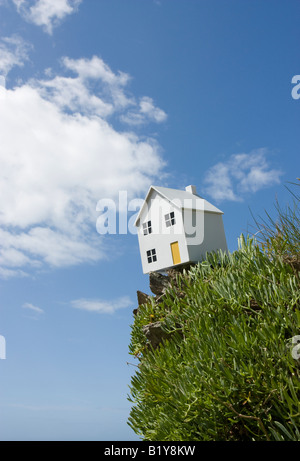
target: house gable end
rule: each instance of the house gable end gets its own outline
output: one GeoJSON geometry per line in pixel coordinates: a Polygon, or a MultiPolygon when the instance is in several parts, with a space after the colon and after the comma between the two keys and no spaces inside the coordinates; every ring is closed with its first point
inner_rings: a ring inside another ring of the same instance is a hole
{"type": "Polygon", "coordinates": [[[170,203],[175,207],[180,210],[182,209],[181,203],[179,200],[175,200],[177,199],[172,200],[167,196],[163,193],[161,192],[160,188],[155,186],[151,186],[149,189],[143,204],[139,212],[134,224],[136,227],[140,227],[140,220],[146,207],[149,203],[151,199],[151,195],[155,192],[163,199],[170,203]]]}

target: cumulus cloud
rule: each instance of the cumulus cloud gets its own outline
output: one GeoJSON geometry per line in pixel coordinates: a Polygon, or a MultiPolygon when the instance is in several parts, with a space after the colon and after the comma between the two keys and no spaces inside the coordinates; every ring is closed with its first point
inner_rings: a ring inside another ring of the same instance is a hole
{"type": "Polygon", "coordinates": [[[155,140],[131,131],[121,131],[114,128],[114,121],[133,107],[139,110],[139,101],[128,92],[126,86],[130,80],[129,74],[115,73],[98,56],[88,60],[63,58],[64,75],[53,75],[44,80],[35,79],[11,89],[0,88],[0,267],[0,274],[4,277],[18,274],[23,275],[27,268],[37,268],[45,266],[60,267],[88,262],[92,263],[106,257],[104,243],[96,230],[96,203],[103,198],[117,199],[120,190],[126,190],[129,198],[145,192],[155,177],[160,174],[164,166],[159,146],[155,140]]]}
{"type": "Polygon", "coordinates": [[[101,59],[97,56],[93,56],[92,59],[80,58],[82,59],[72,59],[67,57],[63,58],[63,62],[66,67],[67,68],[73,71],[80,76],[84,80],[91,78],[96,79],[100,79],[111,86],[119,87],[127,85],[131,77],[126,73],[122,72],[114,73],[106,63],[101,59]]]}
{"type": "Polygon", "coordinates": [[[165,121],[168,115],[161,109],[155,106],[152,98],[144,97],[139,100],[139,105],[133,109],[129,111],[121,117],[122,121],[131,125],[141,125],[150,121],[159,123],[165,121]]]}
{"type": "Polygon", "coordinates": [[[58,25],[65,17],[77,11],[82,0],[12,0],[16,7],[18,12],[28,21],[34,23],[35,25],[43,27],[47,33],[52,34],[53,27],[58,25]]]}
{"type": "Polygon", "coordinates": [[[4,37],[0,39],[0,72],[2,79],[2,86],[4,86],[4,82],[3,77],[7,75],[12,68],[16,66],[22,67],[25,61],[29,60],[29,52],[32,46],[24,40],[19,36],[15,34],[9,37],[4,37]]]}
{"type": "MultiPolygon", "coordinates": [[[[52,79],[35,81],[31,82],[44,98],[55,102],[60,108],[82,113],[98,115],[102,117],[106,117],[120,111],[124,111],[129,107],[137,105],[135,98],[126,93],[126,86],[130,79],[130,75],[120,72],[116,74],[109,67],[99,56],[94,56],[90,59],[80,59],[76,60],[65,57],[61,60],[64,70],[72,74],[67,76],[57,75],[52,79]]],[[[48,68],[47,73],[51,73],[48,68]]]]}
{"type": "Polygon", "coordinates": [[[272,168],[267,158],[268,152],[266,148],[260,148],[252,151],[248,154],[244,153],[236,154],[232,155],[227,161],[218,163],[209,169],[204,178],[205,192],[218,202],[225,200],[234,201],[243,201],[246,194],[254,193],[263,188],[272,186],[280,182],[280,177],[283,173],[281,170],[272,168]]]}
{"type": "MultiPolygon", "coordinates": [[[[77,60],[66,57],[62,58],[61,62],[64,69],[69,75],[56,75],[53,79],[37,80],[32,80],[31,85],[35,87],[43,98],[53,102],[62,109],[89,115],[93,114],[105,118],[117,114],[120,120],[126,124],[133,125],[137,125],[149,123],[160,123],[166,121],[167,115],[163,110],[156,106],[151,98],[146,96],[142,97],[138,100],[128,91],[128,85],[131,79],[127,73],[121,72],[114,73],[107,64],[99,56],[94,56],[90,59],[82,58],[77,60]]],[[[47,74],[51,74],[51,70],[47,68],[47,74]]]]}
{"type": "Polygon", "coordinates": [[[132,304],[130,298],[126,296],[117,299],[108,301],[96,299],[93,300],[89,299],[80,299],[71,301],[71,307],[91,312],[103,314],[114,314],[118,310],[130,307],[132,304]]]}

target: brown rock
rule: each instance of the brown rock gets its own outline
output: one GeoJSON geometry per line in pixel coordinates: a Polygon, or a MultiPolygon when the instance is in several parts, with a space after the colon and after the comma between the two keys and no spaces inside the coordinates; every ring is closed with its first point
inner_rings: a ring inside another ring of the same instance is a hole
{"type": "Polygon", "coordinates": [[[143,327],[143,331],[146,337],[151,345],[154,349],[165,339],[166,339],[168,335],[162,328],[161,323],[162,322],[159,321],[146,325],[143,327]]]}
{"type": "Polygon", "coordinates": [[[159,296],[165,293],[170,284],[169,279],[169,277],[156,272],[150,272],[149,276],[150,288],[153,294],[159,296]]]}
{"type": "Polygon", "coordinates": [[[150,301],[151,297],[147,294],[138,290],[137,293],[138,305],[140,306],[144,304],[145,304],[150,301]]]}

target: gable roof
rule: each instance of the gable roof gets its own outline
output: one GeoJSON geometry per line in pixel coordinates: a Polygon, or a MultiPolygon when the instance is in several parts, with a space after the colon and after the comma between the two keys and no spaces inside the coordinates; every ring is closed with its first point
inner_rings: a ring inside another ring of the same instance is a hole
{"type": "Polygon", "coordinates": [[[197,194],[193,194],[185,190],[179,190],[170,188],[155,186],[150,186],[144,202],[139,212],[135,222],[136,228],[139,224],[140,216],[145,206],[148,201],[152,191],[156,191],[160,195],[179,209],[188,209],[213,213],[223,214],[223,212],[197,194]]]}

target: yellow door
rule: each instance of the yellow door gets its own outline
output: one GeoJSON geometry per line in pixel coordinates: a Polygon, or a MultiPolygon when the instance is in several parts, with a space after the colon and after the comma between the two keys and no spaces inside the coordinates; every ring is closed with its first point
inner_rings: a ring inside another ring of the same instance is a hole
{"type": "Polygon", "coordinates": [[[171,243],[171,248],[173,260],[173,263],[174,265],[182,263],[181,262],[181,261],[178,242],[179,241],[171,243]]]}

